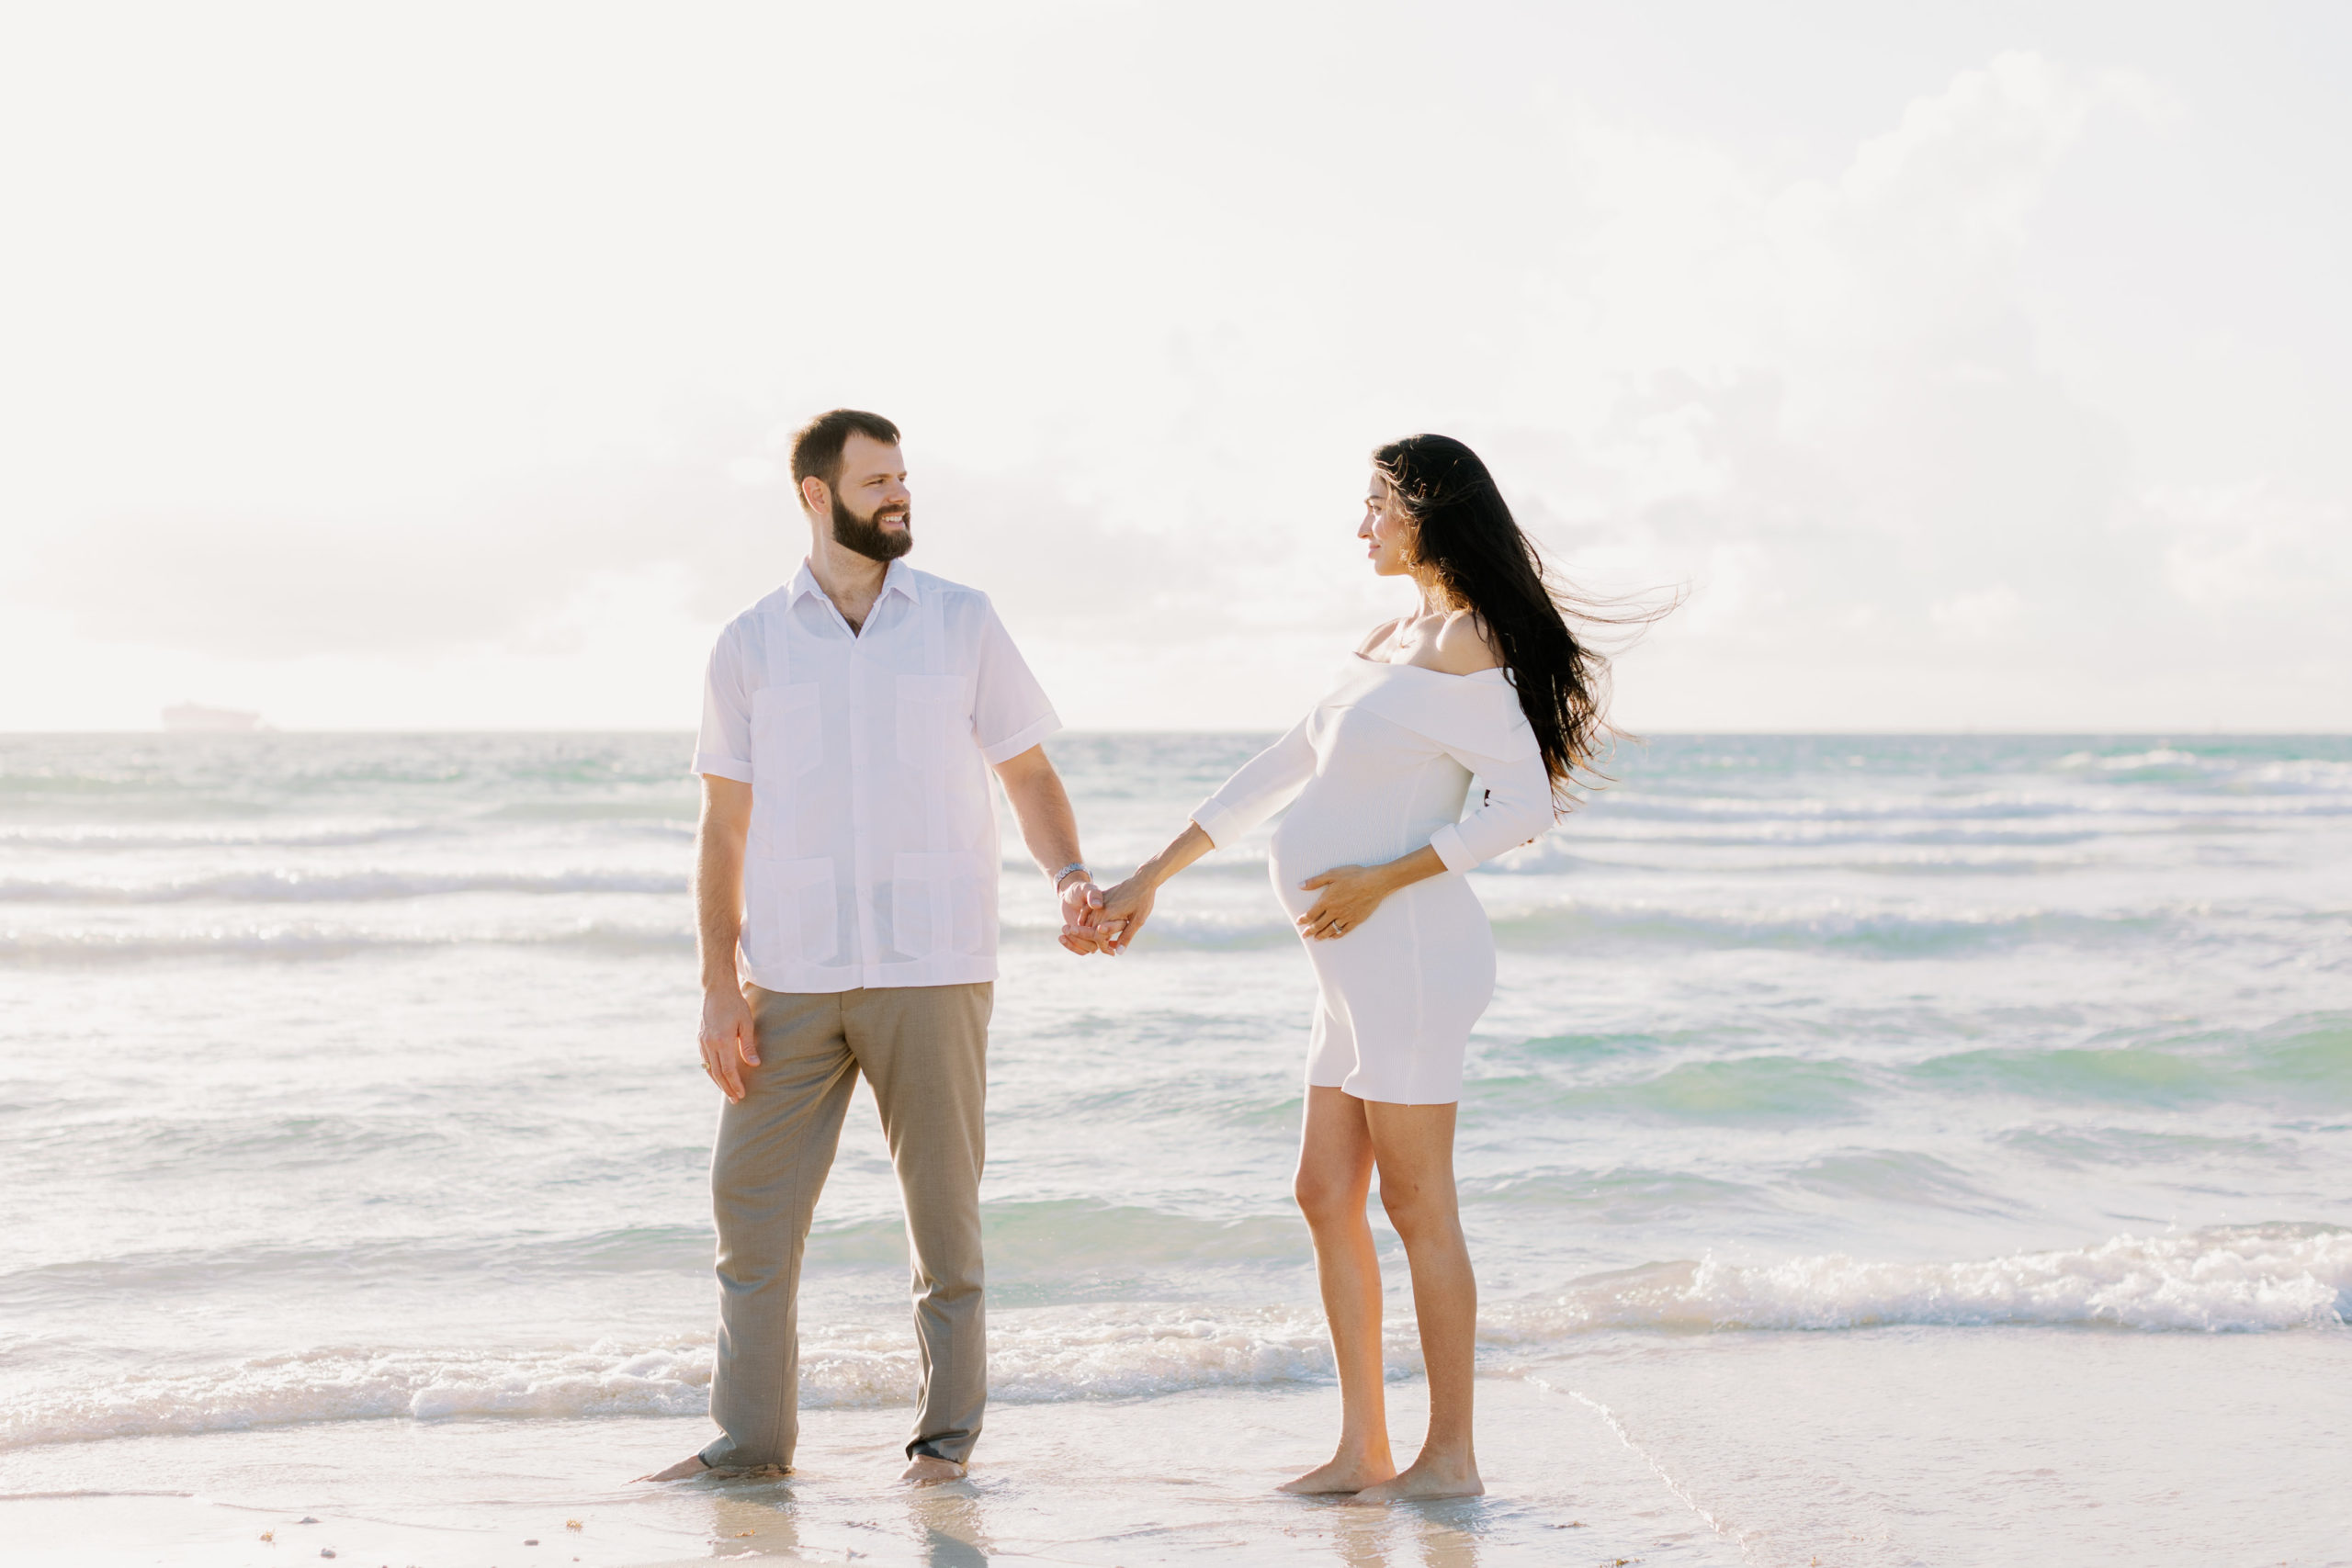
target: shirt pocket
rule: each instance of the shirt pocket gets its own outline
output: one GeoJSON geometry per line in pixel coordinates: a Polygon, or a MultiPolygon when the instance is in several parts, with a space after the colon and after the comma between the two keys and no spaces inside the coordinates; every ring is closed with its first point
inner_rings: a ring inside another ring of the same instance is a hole
{"type": "Polygon", "coordinates": [[[968,743],[971,736],[970,685],[963,677],[899,675],[896,682],[896,742],[899,758],[907,766],[927,770],[943,766],[955,755],[953,749],[959,741],[968,743]]]}
{"type": "Polygon", "coordinates": [[[840,953],[840,924],[834,868],[831,857],[786,860],[752,860],[747,865],[745,953],[754,966],[831,963],[840,953]]]}
{"type": "Polygon", "coordinates": [[[892,948],[910,960],[946,954],[984,954],[992,949],[993,919],[984,879],[984,857],[968,853],[899,853],[894,858],[891,887],[892,948]]]}
{"type": "Polygon", "coordinates": [[[820,765],[825,757],[820,687],[811,682],[762,688],[753,694],[754,777],[763,773],[791,777],[806,773],[820,765]]]}

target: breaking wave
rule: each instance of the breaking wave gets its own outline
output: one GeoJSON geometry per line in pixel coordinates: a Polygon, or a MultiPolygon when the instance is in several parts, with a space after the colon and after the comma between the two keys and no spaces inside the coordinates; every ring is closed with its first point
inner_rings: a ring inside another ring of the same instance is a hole
{"type": "Polygon", "coordinates": [[[328,873],[272,870],[220,874],[145,885],[22,880],[0,883],[0,903],[147,905],[195,902],[368,902],[480,893],[541,895],[594,894],[683,894],[689,885],[684,874],[617,871],[576,871],[548,874],[509,873],[425,873],[375,871],[328,873]]]}
{"type": "MultiPolygon", "coordinates": [[[[1826,1254],[1751,1266],[1704,1260],[1658,1263],[1582,1280],[1555,1296],[1489,1304],[1482,1313],[1481,1343],[1508,1353],[1602,1331],[1836,1331],[1890,1325],[2104,1325],[2138,1331],[2208,1333],[2342,1329],[2352,1308],[2352,1231],[2320,1225],[2267,1224],[2109,1240],[2093,1246],[1963,1262],[1886,1264],[1826,1254]]],[[[612,1341],[527,1350],[441,1351],[339,1347],[249,1359],[209,1371],[58,1389],[20,1401],[0,1417],[0,1449],[101,1438],[376,1418],[568,1418],[695,1415],[706,1409],[713,1359],[708,1335],[643,1345],[612,1341]]],[[[1000,1311],[990,1316],[990,1397],[1013,1404],[1157,1396],[1208,1387],[1268,1386],[1329,1379],[1332,1364],[1321,1316],[1307,1307],[1250,1309],[1125,1304],[1000,1311]]],[[[803,1329],[800,1401],[808,1408],[910,1404],[919,1374],[916,1348],[900,1317],[885,1323],[803,1329]]],[[[1385,1325],[1387,1374],[1404,1378],[1419,1371],[1411,1322],[1385,1325]]]]}
{"type": "Polygon", "coordinates": [[[447,948],[481,944],[528,947],[576,947],[606,952],[673,953],[694,950],[694,934],[685,925],[636,925],[605,921],[582,921],[534,929],[355,928],[308,922],[258,925],[222,925],[163,931],[51,931],[0,928],[0,963],[99,964],[184,958],[217,957],[292,961],[342,957],[362,952],[447,948]]]}
{"type": "Polygon", "coordinates": [[[1961,1262],[1920,1263],[1869,1262],[1833,1253],[1753,1266],[1704,1260],[1648,1265],[1580,1282],[1550,1301],[1509,1303],[1487,1312],[1487,1337],[1541,1341],[1599,1329],[1830,1331],[1899,1325],[1948,1326],[2102,1325],[2150,1332],[2242,1332],[2342,1327],[2352,1310],[2352,1231],[2323,1225],[2268,1224],[2216,1228],[2143,1238],[2124,1235],[2090,1247],[1961,1262]]]}
{"type": "MultiPolygon", "coordinates": [[[[610,1342],[526,1351],[441,1352],[341,1347],[250,1359],[214,1371],[57,1391],[21,1401],[0,1418],[0,1450],[116,1437],[181,1434],[371,1418],[566,1418],[697,1415],[707,1407],[713,1359],[707,1334],[643,1346],[610,1342]]],[[[1329,1374],[1328,1341],[1319,1317],[1306,1312],[1208,1313],[1172,1308],[1057,1309],[992,1314],[990,1327],[990,1399],[1015,1404],[1146,1396],[1205,1387],[1287,1383],[1329,1374]]],[[[881,1325],[802,1330],[800,1401],[804,1408],[911,1404],[920,1375],[917,1350],[901,1317],[881,1325]]]]}

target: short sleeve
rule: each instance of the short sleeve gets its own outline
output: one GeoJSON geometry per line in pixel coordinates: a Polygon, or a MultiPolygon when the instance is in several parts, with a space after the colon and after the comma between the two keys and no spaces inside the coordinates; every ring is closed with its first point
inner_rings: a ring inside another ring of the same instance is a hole
{"type": "Polygon", "coordinates": [[[992,606],[987,605],[980,632],[974,707],[974,731],[986,762],[994,767],[1035,746],[1062,728],[1059,719],[992,606]]]}
{"type": "Polygon", "coordinates": [[[702,713],[692,772],[698,775],[714,775],[747,784],[752,782],[752,692],[744,677],[744,661],[740,627],[731,626],[719,635],[707,666],[702,713]]]}

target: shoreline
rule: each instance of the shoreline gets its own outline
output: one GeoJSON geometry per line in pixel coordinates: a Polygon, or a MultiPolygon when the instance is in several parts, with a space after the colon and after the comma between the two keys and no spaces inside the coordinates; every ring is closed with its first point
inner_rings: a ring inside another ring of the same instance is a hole
{"type": "MultiPolygon", "coordinates": [[[[626,1478],[698,1446],[709,1430],[703,1418],[379,1421],[62,1445],[0,1455],[0,1517],[21,1568],[160,1562],[211,1568],[334,1559],[390,1568],[642,1568],[717,1559],[960,1568],[1046,1562],[1110,1568],[1231,1562],[1473,1568],[1597,1562],[1881,1568],[2034,1559],[2088,1563],[2342,1562],[2352,1515],[2334,1463],[2352,1424],[2352,1335],[2336,1329],[2245,1335],[2152,1334],[2091,1329],[1912,1328],[1613,1337],[1583,1349],[1487,1371],[1477,1385],[1484,1497],[1379,1509],[1276,1495],[1272,1486],[1327,1453],[1339,1413],[1333,1388],[1198,1390],[1169,1396],[995,1406],[970,1480],[919,1489],[896,1483],[904,1409],[808,1410],[794,1477],[631,1486],[626,1478]]],[[[1390,1385],[1390,1427],[1403,1459],[1426,1415],[1419,1380],[1390,1385]]]]}

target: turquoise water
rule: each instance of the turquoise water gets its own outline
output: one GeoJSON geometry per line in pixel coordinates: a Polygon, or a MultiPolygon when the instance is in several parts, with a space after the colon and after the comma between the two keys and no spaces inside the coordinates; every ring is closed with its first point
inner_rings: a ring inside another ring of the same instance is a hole
{"type": "MultiPolygon", "coordinates": [[[[2352,749],[2346,738],[1668,737],[1620,752],[1615,783],[1545,840],[1476,875],[1501,945],[1499,992],[1472,1044],[1459,1156],[1491,1371],[1608,1343],[1888,1329],[2342,1336],[2352,1296],[2352,749]]],[[[687,870],[695,803],[681,736],[290,736],[0,739],[0,1457],[79,1441],[371,1419],[568,1420],[693,1414],[707,1393],[711,1307],[706,1171],[714,1099],[695,1064],[687,870]]],[[[1011,1404],[1321,1386],[1329,1380],[1304,1234],[1286,1201],[1311,978],[1264,882],[1262,833],[1181,879],[1131,955],[1080,962],[1057,949],[1042,878],[1009,861],[986,1193],[998,1397],[1011,1404]]],[[[808,1398],[843,1410],[903,1403],[913,1376],[895,1194],[869,1113],[859,1111],[820,1212],[808,1281],[808,1398]]],[[[1098,866],[1148,853],[1261,737],[1073,735],[1053,743],[1098,866]]],[[[1393,1372],[1417,1368],[1399,1269],[1389,1332],[1393,1372]]]]}

